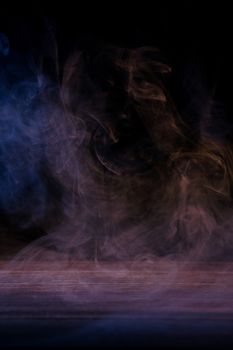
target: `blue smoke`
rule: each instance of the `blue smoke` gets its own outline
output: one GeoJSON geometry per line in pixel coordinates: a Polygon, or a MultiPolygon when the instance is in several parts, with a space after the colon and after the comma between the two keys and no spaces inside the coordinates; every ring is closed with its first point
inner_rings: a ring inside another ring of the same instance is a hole
{"type": "Polygon", "coordinates": [[[38,101],[42,92],[42,87],[38,78],[36,70],[30,57],[16,54],[9,51],[8,40],[3,34],[0,34],[0,184],[0,211],[1,215],[13,215],[14,220],[19,220],[16,225],[28,226],[42,219],[45,214],[47,198],[47,190],[41,171],[43,160],[43,108],[39,106],[38,101]]]}

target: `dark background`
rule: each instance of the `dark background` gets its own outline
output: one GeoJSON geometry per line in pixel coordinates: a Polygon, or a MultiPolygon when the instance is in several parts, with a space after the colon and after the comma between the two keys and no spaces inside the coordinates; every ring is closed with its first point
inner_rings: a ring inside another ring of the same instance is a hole
{"type": "Polygon", "coordinates": [[[8,36],[12,50],[25,53],[32,52],[37,58],[48,43],[48,32],[53,32],[58,48],[59,60],[61,72],[64,63],[69,54],[77,47],[91,47],[101,42],[128,47],[151,45],[160,48],[163,60],[171,65],[173,72],[167,84],[171,94],[180,112],[187,120],[199,118],[205,106],[205,100],[211,95],[217,103],[218,107],[213,113],[215,117],[216,128],[222,127],[222,120],[229,122],[223,133],[231,139],[231,129],[229,125],[233,122],[231,97],[233,70],[232,66],[233,20],[229,2],[225,1],[218,2],[196,1],[156,1],[137,4],[136,2],[129,4],[118,2],[111,2],[108,6],[103,3],[94,4],[90,2],[58,3],[49,5],[36,2],[24,8],[21,4],[17,10],[12,3],[12,8],[6,10],[2,9],[0,17],[0,31],[8,36]]]}
{"type": "MultiPolygon", "coordinates": [[[[0,32],[8,37],[10,48],[9,57],[1,58],[2,67],[9,67],[9,71],[16,70],[14,79],[27,79],[27,65],[31,58],[39,65],[42,56],[51,55],[57,50],[60,79],[65,61],[76,49],[89,49],[107,44],[123,47],[153,46],[159,49],[161,54],[161,60],[171,66],[172,72],[165,82],[167,88],[180,114],[185,122],[194,133],[198,132],[199,122],[203,116],[210,119],[208,132],[218,138],[233,142],[233,109],[232,105],[233,59],[232,49],[233,39],[233,22],[231,6],[227,0],[220,3],[193,1],[157,1],[137,4],[136,2],[129,4],[117,2],[112,2],[107,6],[103,3],[94,3],[90,2],[82,3],[57,2],[56,4],[42,4],[37,1],[30,4],[8,4],[7,8],[2,5],[0,16],[0,32]]],[[[31,230],[20,232],[20,237],[25,237],[26,243],[41,235],[43,230],[33,228],[33,236],[31,230]]],[[[11,215],[7,220],[7,226],[13,223],[11,215]]],[[[19,227],[18,223],[11,228],[14,237],[15,229],[19,227]]],[[[7,234],[10,246],[12,241],[12,235],[7,234]]],[[[50,65],[49,71],[53,70],[50,65]]]]}

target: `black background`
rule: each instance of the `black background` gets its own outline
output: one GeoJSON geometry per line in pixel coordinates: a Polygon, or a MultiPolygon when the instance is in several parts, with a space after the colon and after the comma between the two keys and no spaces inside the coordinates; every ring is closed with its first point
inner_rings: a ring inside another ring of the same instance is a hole
{"type": "Polygon", "coordinates": [[[88,2],[84,4],[80,2],[65,2],[50,4],[33,3],[24,7],[20,4],[17,9],[14,4],[6,10],[2,8],[0,19],[0,31],[8,36],[12,50],[25,53],[32,52],[36,57],[43,51],[48,33],[48,29],[53,32],[57,43],[61,70],[66,59],[76,47],[90,47],[99,42],[129,47],[150,45],[159,48],[162,54],[162,59],[172,67],[173,72],[167,84],[179,111],[187,119],[200,118],[205,98],[211,95],[221,108],[214,113],[218,129],[222,119],[228,122],[228,126],[224,132],[231,140],[232,108],[231,100],[233,73],[232,63],[233,23],[231,7],[229,2],[225,1],[218,2],[180,1],[156,1],[152,2],[133,2],[129,3],[111,2],[107,5],[103,3],[88,2]]]}
{"type": "MultiPolygon", "coordinates": [[[[64,64],[69,56],[77,49],[90,49],[98,45],[107,44],[125,47],[153,46],[159,49],[161,53],[161,60],[170,65],[172,72],[165,80],[166,87],[174,101],[177,109],[193,135],[198,134],[199,130],[199,122],[205,115],[211,103],[209,128],[208,132],[217,138],[233,142],[233,106],[232,102],[233,60],[232,48],[233,40],[233,22],[231,6],[228,1],[215,2],[205,1],[165,1],[150,2],[109,2],[108,5],[98,2],[73,2],[42,3],[37,1],[30,4],[7,3],[1,6],[0,19],[0,33],[4,33],[8,37],[10,46],[10,70],[12,63],[16,65],[17,73],[21,79],[27,79],[25,67],[20,62],[20,57],[32,57],[39,64],[40,57],[47,54],[51,46],[57,46],[59,68],[61,78],[64,64]]],[[[41,229],[37,235],[41,235],[41,229]]]]}

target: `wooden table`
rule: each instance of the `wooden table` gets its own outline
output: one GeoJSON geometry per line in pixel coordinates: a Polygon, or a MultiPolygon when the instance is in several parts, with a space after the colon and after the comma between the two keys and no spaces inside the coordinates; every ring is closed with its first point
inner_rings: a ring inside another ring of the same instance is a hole
{"type": "Polygon", "coordinates": [[[18,263],[13,266],[2,263],[0,274],[0,324],[4,328],[16,324],[27,328],[27,324],[34,324],[36,328],[42,324],[55,330],[60,329],[63,333],[65,327],[77,325],[79,329],[84,325],[96,322],[105,322],[111,320],[116,327],[125,322],[134,325],[130,332],[140,333],[140,326],[146,334],[157,335],[157,340],[161,338],[160,325],[164,325],[167,332],[163,333],[167,342],[172,333],[176,340],[179,334],[181,339],[188,339],[202,335],[214,340],[217,335],[223,340],[231,343],[233,335],[233,262],[185,262],[157,261],[148,263],[138,262],[111,263],[91,262],[56,262],[18,263]]]}

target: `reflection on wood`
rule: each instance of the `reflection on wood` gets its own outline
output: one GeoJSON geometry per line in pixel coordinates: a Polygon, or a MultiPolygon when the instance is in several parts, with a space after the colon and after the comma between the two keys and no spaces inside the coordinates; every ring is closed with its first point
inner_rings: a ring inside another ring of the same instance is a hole
{"type": "Polygon", "coordinates": [[[233,319],[233,263],[226,262],[212,263],[175,263],[169,262],[133,263],[106,263],[78,262],[67,265],[41,262],[23,266],[19,265],[10,266],[2,264],[0,272],[0,318],[83,318],[110,314],[116,317],[136,313],[149,317],[157,314],[172,315],[194,315],[201,314],[224,319],[233,319]]]}

